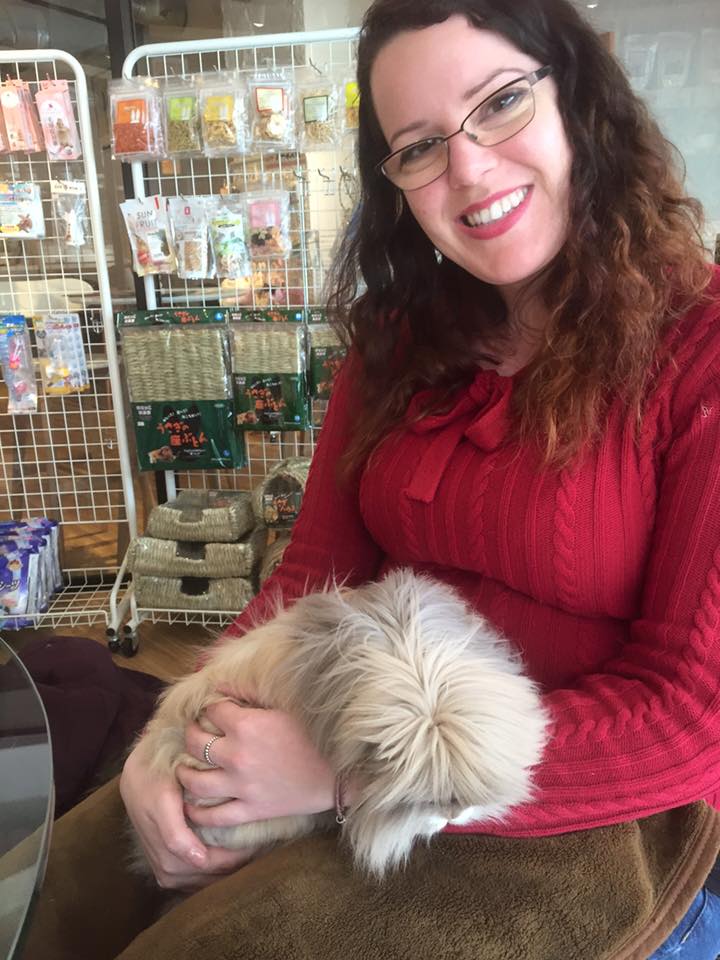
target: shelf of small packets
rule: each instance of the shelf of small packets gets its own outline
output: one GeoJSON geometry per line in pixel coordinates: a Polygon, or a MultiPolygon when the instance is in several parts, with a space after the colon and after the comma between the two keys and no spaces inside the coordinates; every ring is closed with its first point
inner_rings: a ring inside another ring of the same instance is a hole
{"type": "MultiPolygon", "coordinates": [[[[33,97],[30,83],[20,79],[8,78],[0,84],[0,160],[32,156],[45,152],[48,161],[62,163],[82,159],[82,151],[68,81],[59,79],[46,79],[34,84],[36,91],[33,97]]],[[[0,237],[10,240],[36,240],[47,238],[41,184],[31,181],[11,182],[0,178],[0,237]]],[[[50,197],[60,240],[70,247],[78,248],[84,245],[88,217],[86,187],[83,180],[51,179],[50,184],[50,197]]]]}
{"type": "Polygon", "coordinates": [[[111,591],[116,575],[116,570],[62,570],[60,562],[60,530],[58,521],[43,517],[27,520],[8,521],[0,523],[0,631],[12,631],[24,628],[85,625],[101,622],[107,624],[107,612],[111,591]]]}
{"type": "MultiPolygon", "coordinates": [[[[49,78],[34,82],[8,77],[0,83],[0,177],[0,238],[4,243],[8,268],[0,292],[5,313],[0,313],[0,366],[8,395],[8,412],[13,418],[37,412],[41,388],[49,398],[86,393],[91,388],[90,367],[108,362],[100,355],[89,362],[84,351],[80,314],[67,311],[67,305],[78,295],[84,304],[91,287],[70,275],[66,255],[77,262],[79,274],[89,246],[89,214],[85,179],[72,177],[72,161],[82,161],[83,153],[68,80],[49,78]],[[36,299],[45,300],[49,309],[34,310],[36,299]],[[26,179],[12,179],[15,170],[27,171],[26,179]],[[48,264],[65,259],[54,274],[48,264]],[[56,302],[65,306],[64,310],[50,309],[56,302]],[[37,263],[30,278],[28,263],[37,263]],[[40,252],[28,242],[40,241],[40,252]],[[60,176],[54,177],[53,164],[57,164],[60,176]],[[40,387],[35,374],[40,367],[40,387]]],[[[41,518],[0,523],[0,630],[47,626],[74,626],[108,622],[108,609],[117,574],[116,568],[61,569],[59,554],[60,526],[57,519],[41,518]]]]}
{"type": "MultiPolygon", "coordinates": [[[[288,71],[205,74],[161,82],[147,77],[112,82],[110,96],[114,156],[127,162],[170,159],[229,158],[247,155],[334,150],[357,129],[358,111],[357,83],[353,80],[323,75],[311,67],[288,71]]],[[[274,279],[305,239],[291,231],[291,191],[260,189],[222,195],[152,196],[125,201],[121,206],[131,246],[134,269],[138,276],[175,275],[184,281],[217,280],[232,292],[234,304],[246,302],[258,307],[259,276],[272,306],[281,304],[280,283],[274,279]]]]}
{"type": "MultiPolygon", "coordinates": [[[[8,392],[8,412],[13,415],[37,411],[38,393],[31,345],[31,327],[35,336],[43,387],[49,396],[85,392],[90,386],[87,360],[84,353],[79,314],[50,310],[32,317],[14,313],[0,314],[0,365],[8,392]]],[[[81,159],[82,152],[68,81],[49,78],[33,85],[37,88],[33,97],[30,83],[23,80],[8,78],[0,84],[0,158],[27,157],[45,152],[49,161],[62,163],[81,159]]],[[[31,181],[10,182],[0,179],[0,237],[8,241],[48,240],[41,185],[31,181]]],[[[88,216],[86,186],[83,180],[51,179],[49,185],[57,241],[76,251],[86,243],[88,216]]],[[[14,283],[20,280],[9,274],[10,300],[14,283]]]]}
{"type": "Polygon", "coordinates": [[[122,353],[140,470],[242,469],[247,463],[244,439],[246,432],[306,431],[311,427],[310,400],[328,398],[334,373],[342,360],[343,348],[321,309],[280,309],[266,310],[223,308],[178,309],[163,308],[152,311],[122,312],[118,316],[122,353]]]}

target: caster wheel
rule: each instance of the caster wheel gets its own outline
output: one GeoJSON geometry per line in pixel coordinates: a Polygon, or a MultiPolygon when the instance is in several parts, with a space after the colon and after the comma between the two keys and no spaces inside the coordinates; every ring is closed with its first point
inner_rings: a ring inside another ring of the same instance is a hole
{"type": "Polygon", "coordinates": [[[106,632],[108,647],[111,653],[118,653],[121,648],[121,642],[117,635],[117,632],[110,627],[106,632]]]}
{"type": "Polygon", "coordinates": [[[135,632],[127,632],[120,644],[120,650],[124,656],[129,658],[135,656],[139,647],[139,641],[135,632]]]}

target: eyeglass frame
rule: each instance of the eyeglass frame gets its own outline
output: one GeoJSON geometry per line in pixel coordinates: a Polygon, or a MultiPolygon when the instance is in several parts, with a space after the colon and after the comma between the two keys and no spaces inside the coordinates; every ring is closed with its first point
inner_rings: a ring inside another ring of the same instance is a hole
{"type": "Polygon", "coordinates": [[[533,114],[525,125],[508,136],[485,146],[496,146],[508,141],[528,126],[534,118],[535,114],[534,86],[540,81],[553,74],[553,66],[545,65],[535,70],[515,78],[500,86],[477,104],[473,108],[466,116],[457,130],[446,136],[427,137],[412,142],[391,152],[375,165],[376,172],[381,173],[394,186],[404,192],[411,192],[429,185],[442,176],[447,170],[449,166],[450,155],[447,145],[450,140],[464,132],[473,142],[478,142],[477,138],[465,130],[465,125],[476,111],[504,90],[523,80],[528,82],[533,96],[533,114]],[[446,146],[446,165],[443,170],[430,180],[418,187],[402,188],[393,183],[384,168],[385,164],[394,157],[418,145],[429,141],[446,146]]]}

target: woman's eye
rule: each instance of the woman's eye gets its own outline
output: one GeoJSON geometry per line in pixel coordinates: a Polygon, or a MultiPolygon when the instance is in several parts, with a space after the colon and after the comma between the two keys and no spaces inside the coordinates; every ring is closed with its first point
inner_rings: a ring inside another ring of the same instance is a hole
{"type": "Polygon", "coordinates": [[[425,157],[425,155],[435,147],[439,141],[432,139],[418,142],[411,145],[402,151],[399,157],[401,167],[417,162],[425,157]]]}
{"type": "Polygon", "coordinates": [[[503,90],[484,104],[481,112],[487,116],[492,116],[509,110],[515,107],[524,99],[527,94],[526,88],[516,88],[514,89],[503,90]]]}

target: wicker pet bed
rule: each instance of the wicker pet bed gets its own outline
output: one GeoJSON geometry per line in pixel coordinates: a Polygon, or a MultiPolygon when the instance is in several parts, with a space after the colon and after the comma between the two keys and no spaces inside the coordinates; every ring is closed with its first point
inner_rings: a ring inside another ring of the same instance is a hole
{"type": "Polygon", "coordinates": [[[185,542],[146,537],[137,538],[132,542],[128,554],[128,567],[135,576],[225,578],[249,577],[261,554],[265,531],[258,531],[248,535],[240,542],[211,543],[185,542]]]}
{"type": "Polygon", "coordinates": [[[218,579],[214,580],[190,578],[167,578],[143,576],[135,576],[134,581],[137,604],[141,608],[158,609],[205,610],[235,612],[241,612],[253,596],[252,586],[247,579],[239,578],[218,579]]]}
{"type": "Polygon", "coordinates": [[[175,500],[155,507],[149,516],[146,533],[151,537],[169,540],[212,543],[237,541],[254,527],[254,521],[249,493],[220,491],[189,490],[181,492],[175,500]]]}
{"type": "Polygon", "coordinates": [[[310,466],[310,459],[297,457],[284,460],[271,469],[263,481],[252,491],[252,507],[256,521],[269,527],[289,527],[296,517],[305,488],[310,466]]]}
{"type": "Polygon", "coordinates": [[[259,582],[261,586],[272,574],[279,565],[290,540],[290,534],[280,534],[274,542],[267,547],[261,562],[259,570],[259,582]]]}

